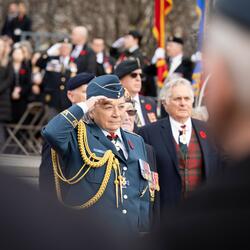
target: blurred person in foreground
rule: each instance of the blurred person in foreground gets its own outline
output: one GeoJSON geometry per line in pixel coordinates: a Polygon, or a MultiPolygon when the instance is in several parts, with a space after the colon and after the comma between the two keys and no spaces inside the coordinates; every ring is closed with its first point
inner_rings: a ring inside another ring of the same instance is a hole
{"type": "Polygon", "coordinates": [[[250,111],[250,86],[249,82],[250,74],[249,68],[250,64],[250,17],[249,13],[250,5],[249,0],[217,0],[215,7],[215,12],[206,41],[204,55],[205,73],[211,73],[206,100],[209,114],[209,124],[212,132],[231,159],[229,167],[225,168],[224,173],[211,180],[184,203],[173,211],[166,212],[166,217],[160,231],[155,234],[151,245],[147,242],[149,249],[156,246],[160,249],[250,249],[250,244],[249,240],[250,234],[250,111]]]}

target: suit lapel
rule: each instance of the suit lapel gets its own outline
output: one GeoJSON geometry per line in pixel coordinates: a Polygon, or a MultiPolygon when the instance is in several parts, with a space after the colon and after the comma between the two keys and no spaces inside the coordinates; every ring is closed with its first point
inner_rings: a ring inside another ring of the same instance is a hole
{"type": "Polygon", "coordinates": [[[200,146],[203,159],[204,166],[205,172],[205,176],[208,176],[209,174],[209,170],[208,166],[209,166],[208,160],[209,160],[207,156],[209,156],[209,151],[208,153],[209,147],[208,143],[206,139],[201,138],[200,133],[201,131],[205,131],[204,130],[196,120],[192,119],[192,124],[198,141],[200,146]]]}
{"type": "Polygon", "coordinates": [[[149,124],[150,122],[148,117],[147,112],[145,108],[145,99],[141,96],[139,96],[140,105],[141,107],[142,113],[145,123],[145,124],[149,124]]]}
{"type": "Polygon", "coordinates": [[[164,123],[161,124],[161,136],[163,139],[164,145],[166,146],[167,150],[175,165],[177,171],[179,172],[178,167],[178,161],[176,149],[173,136],[172,133],[171,125],[170,124],[169,117],[168,117],[164,119],[164,123]]]}
{"type": "Polygon", "coordinates": [[[94,125],[90,125],[91,130],[91,134],[95,137],[96,137],[99,142],[104,146],[105,146],[107,150],[110,148],[115,155],[115,156],[119,158],[119,160],[121,160],[125,162],[125,158],[124,160],[123,158],[116,149],[115,145],[105,136],[101,130],[97,125],[93,124],[94,125]]]}

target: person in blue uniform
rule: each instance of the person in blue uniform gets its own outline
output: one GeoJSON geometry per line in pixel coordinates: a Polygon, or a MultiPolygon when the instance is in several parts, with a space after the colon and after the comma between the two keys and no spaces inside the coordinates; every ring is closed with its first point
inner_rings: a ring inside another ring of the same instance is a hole
{"type": "Polygon", "coordinates": [[[122,117],[124,116],[125,108],[124,88],[122,86],[118,77],[114,75],[105,75],[94,78],[88,85],[87,90],[87,101],[78,103],[61,113],[51,120],[43,130],[42,134],[56,152],[53,158],[53,166],[55,175],[58,198],[67,205],[79,209],[89,208],[101,215],[110,223],[121,230],[138,233],[141,232],[148,232],[150,229],[150,205],[149,184],[152,180],[152,177],[146,154],[145,145],[143,139],[139,136],[121,129],[122,117]],[[64,196],[60,191],[60,182],[70,184],[64,196]],[[57,154],[62,159],[65,164],[65,171],[63,172],[57,160],[57,154]]]}

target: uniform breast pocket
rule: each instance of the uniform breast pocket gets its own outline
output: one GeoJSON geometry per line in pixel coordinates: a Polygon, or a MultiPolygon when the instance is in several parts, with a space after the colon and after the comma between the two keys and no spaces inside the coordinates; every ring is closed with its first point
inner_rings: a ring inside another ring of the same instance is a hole
{"type": "Polygon", "coordinates": [[[86,176],[86,180],[91,183],[101,184],[104,178],[105,173],[106,169],[106,166],[103,166],[99,168],[91,168],[87,174],[86,176]]]}

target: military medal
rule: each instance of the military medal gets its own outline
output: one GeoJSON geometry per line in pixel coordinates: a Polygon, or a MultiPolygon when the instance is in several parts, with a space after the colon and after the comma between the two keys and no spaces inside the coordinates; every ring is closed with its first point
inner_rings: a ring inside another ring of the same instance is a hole
{"type": "Polygon", "coordinates": [[[149,164],[141,159],[139,159],[140,168],[141,174],[143,177],[145,179],[149,181],[153,180],[152,179],[151,172],[149,164]]]}
{"type": "Polygon", "coordinates": [[[149,112],[151,113],[147,113],[147,115],[149,119],[150,123],[156,122],[157,120],[156,116],[154,112],[149,112]]]}

